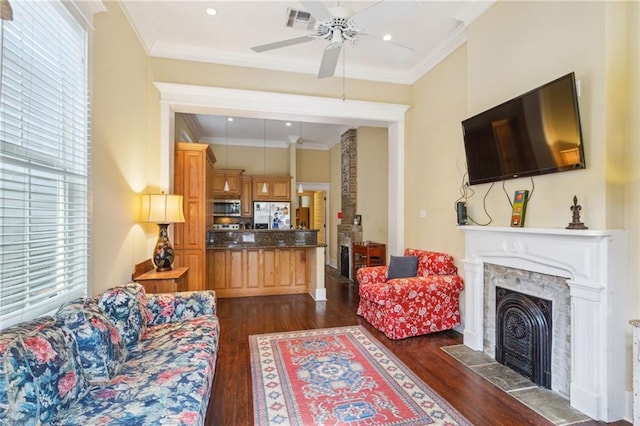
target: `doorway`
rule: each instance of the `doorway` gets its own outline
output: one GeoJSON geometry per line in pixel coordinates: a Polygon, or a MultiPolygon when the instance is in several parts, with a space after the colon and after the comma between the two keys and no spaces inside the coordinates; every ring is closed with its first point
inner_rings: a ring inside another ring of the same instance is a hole
{"type": "Polygon", "coordinates": [[[325,264],[330,264],[330,260],[326,253],[327,247],[330,247],[330,232],[327,231],[333,226],[330,217],[330,183],[319,183],[301,182],[304,189],[302,193],[296,194],[297,207],[302,208],[309,209],[309,217],[307,225],[310,229],[318,229],[318,244],[326,244],[325,251],[325,264]]]}
{"type": "Polygon", "coordinates": [[[214,87],[154,82],[160,94],[160,186],[171,189],[173,186],[172,177],[174,149],[174,119],[176,113],[195,113],[219,115],[230,115],[311,122],[343,124],[353,126],[384,127],[388,129],[389,192],[388,209],[388,245],[390,253],[400,253],[404,248],[404,178],[405,114],[410,105],[369,102],[352,100],[345,102],[337,98],[332,98],[214,87]]]}

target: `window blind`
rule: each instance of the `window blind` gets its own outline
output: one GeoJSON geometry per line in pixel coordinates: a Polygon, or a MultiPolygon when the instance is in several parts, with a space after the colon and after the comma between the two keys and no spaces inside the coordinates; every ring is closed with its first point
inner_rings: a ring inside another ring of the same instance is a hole
{"type": "Polygon", "coordinates": [[[66,301],[86,294],[89,280],[89,222],[88,218],[89,170],[89,111],[87,65],[87,32],[59,1],[38,2],[12,1],[13,21],[1,21],[0,82],[0,328],[53,311],[66,301]]]}

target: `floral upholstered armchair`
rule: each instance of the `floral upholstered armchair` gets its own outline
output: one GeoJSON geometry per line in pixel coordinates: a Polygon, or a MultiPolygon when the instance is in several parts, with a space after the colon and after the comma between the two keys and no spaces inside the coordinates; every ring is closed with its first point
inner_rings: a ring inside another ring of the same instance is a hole
{"type": "Polygon", "coordinates": [[[444,253],[410,249],[406,249],[403,257],[392,257],[389,266],[381,266],[360,268],[356,274],[359,285],[360,300],[357,313],[391,339],[401,339],[450,329],[460,324],[459,297],[464,287],[463,280],[458,274],[453,257],[444,253]]]}

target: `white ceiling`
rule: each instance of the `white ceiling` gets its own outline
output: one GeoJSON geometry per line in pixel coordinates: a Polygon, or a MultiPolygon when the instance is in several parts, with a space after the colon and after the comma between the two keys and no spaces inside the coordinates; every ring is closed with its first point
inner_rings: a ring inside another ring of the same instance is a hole
{"type": "Polygon", "coordinates": [[[335,144],[340,142],[342,134],[349,129],[349,126],[330,124],[273,120],[266,120],[243,117],[233,117],[233,121],[228,121],[228,118],[224,116],[183,114],[189,123],[191,128],[195,130],[198,142],[217,144],[227,144],[241,146],[260,146],[284,148],[293,143],[297,144],[302,149],[317,149],[324,150],[329,149],[335,144]]]}
{"type": "MultiPolygon", "coordinates": [[[[316,75],[327,40],[319,40],[256,54],[250,47],[312,34],[312,30],[296,24],[293,28],[286,27],[287,9],[304,10],[297,1],[260,0],[256,1],[230,0],[225,1],[147,0],[120,0],[121,5],[149,56],[305,73],[316,75]],[[214,17],[206,13],[206,8],[213,8],[218,12],[214,17]]],[[[339,61],[334,79],[342,77],[407,84],[413,83],[465,41],[467,26],[490,6],[494,0],[410,0],[418,3],[414,13],[390,21],[376,28],[366,28],[366,33],[380,38],[386,34],[392,35],[392,42],[411,48],[415,53],[408,62],[400,64],[382,60],[361,49],[345,43],[344,54],[339,61]]],[[[335,144],[347,127],[304,123],[302,138],[307,145],[315,142],[325,147],[335,144]]],[[[202,143],[220,141],[220,129],[224,127],[225,117],[193,116],[198,124],[202,143]]],[[[229,139],[230,143],[249,144],[256,141],[256,129],[260,129],[259,142],[263,143],[262,120],[243,119],[236,122],[236,128],[247,125],[247,133],[229,139]]],[[[283,123],[268,123],[269,134],[273,128],[273,141],[286,141],[298,134],[299,124],[295,123],[277,136],[276,131],[283,123]]],[[[323,2],[329,7],[337,5],[350,8],[356,13],[378,2],[376,1],[329,1],[323,2]]],[[[409,0],[385,0],[389,2],[404,3],[409,0]]]]}

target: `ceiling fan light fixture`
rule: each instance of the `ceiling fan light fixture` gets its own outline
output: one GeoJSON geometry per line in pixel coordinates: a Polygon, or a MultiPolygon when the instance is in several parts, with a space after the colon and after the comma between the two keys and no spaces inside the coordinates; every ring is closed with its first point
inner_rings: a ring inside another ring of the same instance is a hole
{"type": "Polygon", "coordinates": [[[414,53],[409,47],[398,45],[366,33],[367,29],[382,25],[389,21],[409,13],[419,6],[418,1],[410,1],[404,2],[389,0],[383,0],[357,12],[343,6],[327,7],[323,2],[315,0],[298,0],[311,16],[317,20],[313,33],[308,35],[252,47],[253,51],[258,53],[300,44],[319,39],[325,40],[328,44],[324,51],[318,73],[320,79],[334,76],[338,60],[339,53],[345,41],[350,41],[352,46],[369,52],[384,59],[400,63],[406,62],[414,53]]]}

